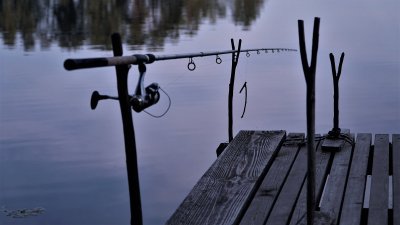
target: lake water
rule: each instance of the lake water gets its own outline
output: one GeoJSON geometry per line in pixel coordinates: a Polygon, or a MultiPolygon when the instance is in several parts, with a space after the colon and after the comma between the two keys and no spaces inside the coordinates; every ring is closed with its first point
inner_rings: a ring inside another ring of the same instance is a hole
{"type": "MultiPolygon", "coordinates": [[[[230,38],[243,39],[242,48],[282,47],[298,49],[297,19],[303,19],[309,52],[314,17],[321,17],[316,89],[316,129],[318,133],[326,133],[332,128],[333,106],[333,90],[329,53],[335,53],[337,63],[341,52],[346,52],[340,84],[340,127],[349,129],[355,133],[400,133],[400,26],[399,1],[337,1],[329,3],[309,0],[298,2],[253,0],[189,1],[103,0],[99,1],[67,0],[14,1],[4,0],[0,2],[0,200],[0,224],[129,224],[130,216],[122,127],[118,102],[109,100],[100,102],[96,110],[92,111],[88,105],[92,91],[113,95],[117,94],[114,68],[87,69],[70,72],[63,69],[63,61],[68,58],[112,56],[109,34],[119,31],[123,37],[125,54],[147,53],[166,54],[230,50],[230,38]],[[19,209],[32,209],[42,207],[41,215],[13,218],[6,213],[19,209]]],[[[224,63],[217,65],[214,57],[195,58],[196,71],[187,71],[187,59],[157,62],[147,66],[146,84],[157,82],[171,96],[172,106],[164,117],[157,119],[143,113],[133,115],[136,135],[144,220],[145,224],[162,224],[167,220],[201,176],[216,158],[215,150],[220,142],[227,142],[227,103],[231,55],[220,55],[224,63]]],[[[305,132],[305,82],[298,51],[282,53],[241,54],[237,70],[234,103],[234,134],[243,129],[271,130],[283,129],[289,132],[305,132]],[[248,101],[245,115],[241,119],[244,103],[244,95],[238,93],[245,81],[248,87],[248,101]]],[[[168,105],[168,98],[162,94],[160,103],[147,110],[155,114],[162,114],[168,105]]],[[[133,66],[130,73],[130,93],[134,92],[137,80],[137,69],[133,66]]]]}

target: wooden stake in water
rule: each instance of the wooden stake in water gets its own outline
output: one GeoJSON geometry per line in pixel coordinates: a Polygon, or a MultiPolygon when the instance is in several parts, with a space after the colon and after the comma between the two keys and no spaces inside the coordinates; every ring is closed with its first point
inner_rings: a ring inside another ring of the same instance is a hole
{"type": "MultiPolygon", "coordinates": [[[[132,225],[143,225],[141,202],[137,158],[135,136],[131,111],[130,98],[128,91],[128,84],[127,82],[130,65],[115,65],[116,73],[118,93],[118,98],[119,100],[122,118],[124,135],[126,159],[127,170],[129,191],[130,202],[131,222],[132,225]]],[[[113,50],[114,56],[122,56],[123,53],[121,39],[119,34],[116,33],[112,35],[112,40],[113,50]]]]}
{"type": "Polygon", "coordinates": [[[307,152],[307,170],[307,224],[310,225],[314,224],[315,211],[316,207],[315,190],[315,121],[315,76],[317,60],[318,45],[319,39],[319,28],[320,20],[317,16],[314,21],[313,37],[312,42],[312,48],[311,63],[309,67],[307,56],[305,40],[304,35],[304,23],[301,19],[298,22],[299,37],[300,53],[307,89],[306,103],[307,125],[307,144],[308,148],[307,152]]]}
{"type": "Polygon", "coordinates": [[[233,109],[232,111],[233,105],[233,98],[234,90],[235,76],[236,68],[238,63],[239,57],[241,50],[241,39],[239,39],[238,49],[236,51],[234,41],[235,40],[231,39],[232,54],[232,58],[231,73],[229,86],[228,103],[228,129],[229,141],[230,143],[233,139],[233,109]]]}
{"type": "Polygon", "coordinates": [[[337,73],[336,68],[334,55],[331,52],[329,56],[330,57],[332,72],[333,81],[334,89],[334,117],[333,121],[334,125],[332,130],[331,133],[337,137],[340,135],[341,130],[339,126],[339,80],[341,75],[343,60],[345,55],[344,52],[341,55],[339,64],[337,73]]]}

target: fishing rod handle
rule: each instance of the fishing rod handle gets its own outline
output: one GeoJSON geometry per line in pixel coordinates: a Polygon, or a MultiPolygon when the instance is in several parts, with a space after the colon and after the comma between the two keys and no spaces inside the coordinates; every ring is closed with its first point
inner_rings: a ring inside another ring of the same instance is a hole
{"type": "Polygon", "coordinates": [[[139,54],[135,54],[137,55],[127,56],[108,57],[88,58],[72,59],[68,59],[64,61],[64,68],[67,70],[72,70],[90,68],[102,67],[122,65],[128,65],[135,64],[144,63],[148,64],[154,62],[156,57],[152,54],[145,54],[147,55],[139,54]]]}

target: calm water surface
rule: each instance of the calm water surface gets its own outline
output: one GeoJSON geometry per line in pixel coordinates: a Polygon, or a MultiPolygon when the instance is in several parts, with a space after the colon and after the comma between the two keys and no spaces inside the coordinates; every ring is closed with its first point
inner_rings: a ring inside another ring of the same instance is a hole
{"type": "MultiPolygon", "coordinates": [[[[313,17],[321,17],[320,42],[317,73],[316,129],[320,134],[332,129],[332,83],[329,53],[333,52],[338,60],[341,52],[346,52],[341,80],[340,126],[353,132],[400,133],[400,18],[398,1],[365,1],[361,4],[354,1],[338,1],[323,4],[317,1],[304,1],[297,3],[287,1],[239,0],[215,1],[102,1],[66,0],[18,1],[5,0],[0,2],[0,157],[0,207],[6,210],[44,208],[46,212],[35,217],[13,218],[0,211],[0,224],[129,224],[129,205],[122,128],[118,102],[102,101],[94,112],[89,107],[90,94],[97,89],[101,94],[117,95],[114,68],[93,69],[68,72],[62,68],[65,58],[111,56],[109,36],[112,32],[120,32],[124,40],[125,54],[143,53],[168,54],[230,49],[230,38],[243,39],[242,48],[273,47],[298,48],[297,19],[305,19],[306,39],[311,42],[313,17]]],[[[134,115],[139,164],[144,220],[145,224],[161,224],[166,221],[200,177],[216,158],[215,150],[219,143],[227,141],[227,98],[230,68],[230,56],[221,56],[223,63],[217,66],[213,57],[194,59],[197,67],[193,72],[187,71],[187,60],[158,62],[148,66],[146,83],[157,82],[167,91],[172,100],[171,110],[163,117],[157,120],[143,113],[134,115]]],[[[298,52],[290,53],[241,55],[237,71],[234,110],[234,132],[244,129],[259,129],[266,130],[283,129],[289,132],[305,132],[305,83],[298,52]],[[244,118],[240,118],[244,103],[244,96],[238,92],[245,81],[248,86],[248,106],[244,118]]],[[[169,104],[166,96],[162,96],[160,103],[148,110],[155,114],[161,114],[169,104]]],[[[130,73],[131,94],[136,84],[137,70],[134,66],[130,73]]]]}

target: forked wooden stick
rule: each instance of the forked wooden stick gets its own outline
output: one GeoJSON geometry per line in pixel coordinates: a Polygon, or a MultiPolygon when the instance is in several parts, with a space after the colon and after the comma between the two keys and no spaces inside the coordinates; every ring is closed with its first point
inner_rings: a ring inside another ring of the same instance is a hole
{"type": "Polygon", "coordinates": [[[314,144],[315,138],[315,76],[317,60],[318,45],[319,39],[319,30],[320,18],[316,17],[314,21],[313,37],[312,42],[312,46],[311,65],[308,64],[305,40],[304,35],[304,22],[301,20],[298,21],[300,51],[300,53],[303,69],[307,87],[306,105],[307,123],[307,144],[308,148],[307,152],[307,170],[307,224],[310,225],[314,224],[315,211],[316,207],[315,190],[315,142],[314,144]]]}

